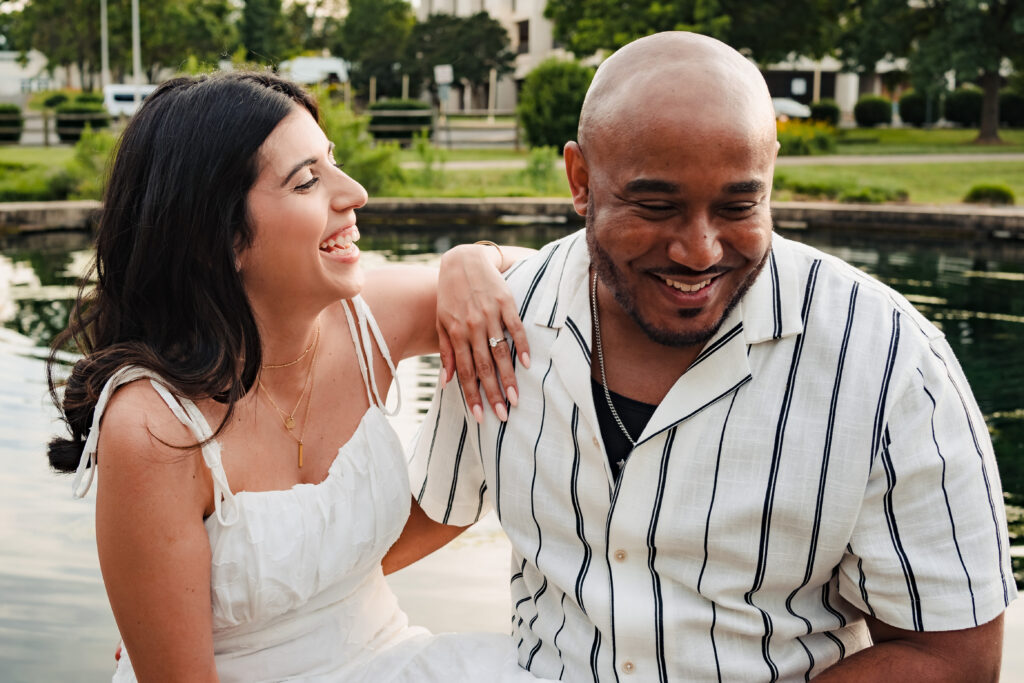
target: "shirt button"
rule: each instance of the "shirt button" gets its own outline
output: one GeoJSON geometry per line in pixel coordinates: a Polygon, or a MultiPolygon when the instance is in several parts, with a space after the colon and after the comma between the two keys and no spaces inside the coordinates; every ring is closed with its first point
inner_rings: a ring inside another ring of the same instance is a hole
{"type": "Polygon", "coordinates": [[[627,660],[622,664],[622,668],[623,672],[627,674],[633,674],[635,667],[631,661],[627,660]]]}
{"type": "Polygon", "coordinates": [[[600,444],[598,439],[595,435],[592,440],[593,445],[595,448],[599,448],[600,444]]]}
{"type": "Polygon", "coordinates": [[[627,556],[626,550],[619,549],[615,551],[614,556],[617,561],[622,562],[626,560],[627,556]]]}

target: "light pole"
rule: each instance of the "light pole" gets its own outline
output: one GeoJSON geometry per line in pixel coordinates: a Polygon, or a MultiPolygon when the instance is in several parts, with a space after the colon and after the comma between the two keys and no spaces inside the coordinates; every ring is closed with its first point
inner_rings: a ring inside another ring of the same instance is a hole
{"type": "Polygon", "coordinates": [[[109,59],[108,22],[107,5],[107,0],[101,0],[101,92],[105,86],[110,84],[109,59]]]}
{"type": "Polygon", "coordinates": [[[132,42],[133,64],[133,81],[135,85],[134,94],[134,101],[136,110],[141,103],[141,95],[139,86],[142,84],[141,73],[142,69],[141,64],[141,51],[139,21],[139,4],[138,0],[132,0],[131,11],[132,9],[132,42]]]}

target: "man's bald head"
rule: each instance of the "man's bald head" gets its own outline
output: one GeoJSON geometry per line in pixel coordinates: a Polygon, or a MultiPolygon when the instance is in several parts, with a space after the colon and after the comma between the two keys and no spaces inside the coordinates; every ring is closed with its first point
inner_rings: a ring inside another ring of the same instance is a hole
{"type": "Polygon", "coordinates": [[[639,39],[623,47],[601,64],[588,91],[581,112],[578,134],[580,144],[585,150],[604,134],[614,134],[617,125],[644,125],[644,114],[670,115],[677,118],[680,126],[692,126],[704,122],[744,126],[749,130],[756,129],[775,139],[775,118],[770,95],[762,75],[752,63],[731,47],[713,38],[688,32],[663,32],[639,39]]]}

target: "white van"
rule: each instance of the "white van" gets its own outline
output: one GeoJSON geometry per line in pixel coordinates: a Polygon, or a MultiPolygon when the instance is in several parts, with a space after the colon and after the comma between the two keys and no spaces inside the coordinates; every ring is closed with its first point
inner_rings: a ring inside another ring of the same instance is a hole
{"type": "Polygon", "coordinates": [[[158,85],[146,84],[135,85],[131,84],[112,84],[104,86],[104,106],[112,116],[131,116],[137,108],[135,97],[137,92],[139,96],[137,101],[140,105],[142,100],[156,89],[158,85]]]}

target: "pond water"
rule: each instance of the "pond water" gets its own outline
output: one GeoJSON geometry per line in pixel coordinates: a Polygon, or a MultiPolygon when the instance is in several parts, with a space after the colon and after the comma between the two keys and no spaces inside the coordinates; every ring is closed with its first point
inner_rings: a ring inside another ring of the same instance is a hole
{"type": "MultiPolygon", "coordinates": [[[[0,511],[0,680],[15,683],[58,680],[109,681],[116,632],[100,579],[94,545],[92,495],[83,501],[70,498],[70,479],[49,473],[42,449],[56,427],[44,377],[45,346],[65,324],[76,281],[90,262],[89,236],[81,233],[50,233],[0,240],[0,511]]],[[[992,433],[1010,517],[1015,519],[1015,572],[1021,584],[1024,575],[1024,370],[1024,251],[988,246],[916,244],[853,238],[839,233],[787,233],[849,261],[902,292],[945,332],[964,368],[992,433]]],[[[503,575],[507,548],[495,523],[486,523],[457,540],[449,550],[396,575],[391,581],[413,620],[439,630],[482,629],[504,631],[507,627],[507,583],[503,575]],[[437,581],[452,580],[452,571],[461,571],[458,581],[462,602],[442,615],[429,602],[437,581]]],[[[405,226],[398,231],[366,225],[361,242],[366,268],[388,261],[436,261],[436,255],[456,243],[482,239],[536,246],[574,230],[572,226],[405,226]]],[[[436,358],[422,358],[403,363],[398,374],[407,407],[394,423],[403,439],[409,441],[429,401],[438,367],[436,358]]]]}

